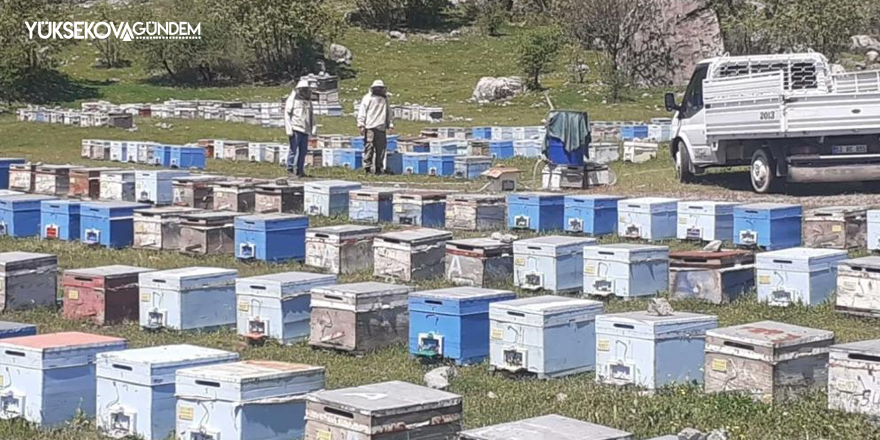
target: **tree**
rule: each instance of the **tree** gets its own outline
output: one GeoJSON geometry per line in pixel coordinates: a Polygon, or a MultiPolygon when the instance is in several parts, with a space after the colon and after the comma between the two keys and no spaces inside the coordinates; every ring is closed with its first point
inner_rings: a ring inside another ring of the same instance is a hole
{"type": "MultiPolygon", "coordinates": [[[[124,58],[123,51],[123,46],[121,42],[115,38],[109,38],[95,40],[95,46],[98,50],[101,56],[100,61],[102,67],[111,68],[117,68],[126,66],[129,62],[124,58]]],[[[106,2],[102,2],[96,7],[97,17],[97,21],[110,22],[115,22],[124,21],[119,9],[114,9],[106,2]]]]}
{"type": "Polygon", "coordinates": [[[366,27],[384,30],[394,30],[402,27],[415,28],[428,28],[438,25],[441,21],[443,12],[449,5],[449,0],[356,0],[356,10],[354,21],[366,27]]]}
{"type": "Polygon", "coordinates": [[[491,36],[498,36],[502,26],[507,22],[512,5],[509,0],[473,0],[464,4],[465,10],[467,15],[475,18],[475,25],[485,34],[491,36]]]}
{"type": "Polygon", "coordinates": [[[61,40],[39,38],[35,31],[32,39],[24,23],[35,23],[41,21],[56,21],[63,13],[61,3],[53,0],[2,0],[0,4],[0,100],[13,101],[28,99],[32,92],[41,88],[39,78],[47,76],[56,76],[54,55],[68,42],[61,40]]]}
{"type": "Polygon", "coordinates": [[[526,87],[535,90],[540,89],[540,75],[550,70],[563,44],[563,35],[557,27],[539,27],[524,33],[520,36],[517,45],[517,60],[527,78],[526,87]]]}

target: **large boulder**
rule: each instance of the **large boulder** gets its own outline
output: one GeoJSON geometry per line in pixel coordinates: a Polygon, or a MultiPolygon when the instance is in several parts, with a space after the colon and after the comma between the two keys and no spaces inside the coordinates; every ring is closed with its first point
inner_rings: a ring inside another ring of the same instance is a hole
{"type": "Polygon", "coordinates": [[[525,91],[525,85],[521,77],[485,77],[481,78],[474,90],[472,98],[479,102],[491,102],[511,98],[525,91]]]}
{"type": "Polygon", "coordinates": [[[342,45],[338,44],[331,44],[328,57],[331,60],[339,64],[351,65],[352,60],[353,56],[352,52],[346,47],[342,45]]]}
{"type": "Polygon", "coordinates": [[[880,41],[873,37],[868,35],[856,35],[851,37],[851,50],[861,53],[865,53],[869,51],[876,51],[880,52],[880,41]]]}

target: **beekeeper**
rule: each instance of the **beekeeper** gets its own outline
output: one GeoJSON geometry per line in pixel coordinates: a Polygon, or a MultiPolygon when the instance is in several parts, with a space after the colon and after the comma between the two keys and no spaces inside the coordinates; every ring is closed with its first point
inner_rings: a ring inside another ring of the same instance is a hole
{"type": "Polygon", "coordinates": [[[363,98],[359,107],[357,118],[358,129],[364,137],[364,148],[363,163],[366,173],[382,174],[384,169],[387,140],[387,132],[394,129],[389,101],[387,95],[387,88],[382,80],[377,80],[372,83],[369,91],[363,98]]]}
{"type": "Polygon", "coordinates": [[[285,129],[289,138],[290,146],[287,165],[289,173],[299,177],[305,177],[304,167],[305,157],[308,150],[309,136],[316,134],[316,128],[311,97],[312,90],[308,80],[302,79],[297,83],[295,88],[288,98],[285,105],[285,129]]]}

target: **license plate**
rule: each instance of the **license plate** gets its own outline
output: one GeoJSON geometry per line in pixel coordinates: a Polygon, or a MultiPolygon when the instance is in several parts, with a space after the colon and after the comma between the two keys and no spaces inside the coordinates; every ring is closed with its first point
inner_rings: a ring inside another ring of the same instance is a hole
{"type": "Polygon", "coordinates": [[[867,145],[832,145],[832,154],[860,154],[867,153],[867,145]]]}

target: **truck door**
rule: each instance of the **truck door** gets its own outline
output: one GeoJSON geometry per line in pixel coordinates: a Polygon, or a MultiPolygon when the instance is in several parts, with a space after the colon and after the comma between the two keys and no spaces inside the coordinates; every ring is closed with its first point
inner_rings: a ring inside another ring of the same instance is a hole
{"type": "Polygon", "coordinates": [[[713,157],[707,145],[705,116],[703,98],[703,81],[707,75],[710,64],[703,64],[697,66],[685,93],[681,107],[678,113],[679,135],[686,141],[690,148],[692,162],[696,164],[711,162],[713,157]]]}

